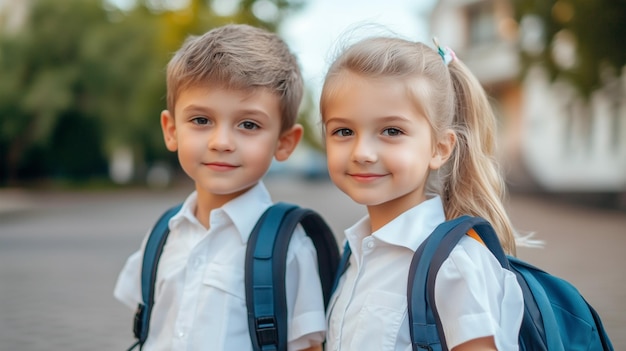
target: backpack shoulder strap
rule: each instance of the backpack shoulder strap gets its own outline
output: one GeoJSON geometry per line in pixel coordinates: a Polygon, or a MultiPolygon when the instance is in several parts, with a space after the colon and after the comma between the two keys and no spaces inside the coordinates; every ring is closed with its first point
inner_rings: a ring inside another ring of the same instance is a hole
{"type": "Polygon", "coordinates": [[[180,211],[182,203],[169,209],[163,213],[152,229],[144,249],[141,274],[141,285],[142,303],[139,305],[135,315],[133,331],[135,336],[138,340],[137,344],[141,346],[147,339],[152,308],[154,303],[154,289],[158,264],[161,254],[169,233],[169,221],[174,215],[180,211]]]}
{"type": "Polygon", "coordinates": [[[463,237],[472,229],[495,256],[503,267],[508,269],[508,260],[492,227],[486,220],[478,217],[464,216],[440,224],[418,249],[415,253],[411,263],[408,280],[407,292],[410,329],[413,350],[448,350],[444,340],[438,336],[444,334],[434,302],[434,288],[437,272],[452,250],[463,237]]]}
{"type": "Polygon", "coordinates": [[[249,330],[254,350],[287,350],[287,308],[285,287],[286,260],[289,243],[296,226],[300,224],[311,239],[317,251],[318,265],[324,297],[325,307],[329,301],[333,282],[339,261],[339,253],[333,233],[320,215],[309,209],[301,208],[295,205],[281,202],[270,207],[259,219],[248,240],[245,267],[245,283],[249,330]]]}
{"type": "Polygon", "coordinates": [[[337,274],[335,275],[334,282],[332,287],[331,294],[334,293],[339,284],[341,277],[346,271],[350,264],[349,259],[351,255],[351,249],[348,242],[346,241],[337,270],[337,274]]]}

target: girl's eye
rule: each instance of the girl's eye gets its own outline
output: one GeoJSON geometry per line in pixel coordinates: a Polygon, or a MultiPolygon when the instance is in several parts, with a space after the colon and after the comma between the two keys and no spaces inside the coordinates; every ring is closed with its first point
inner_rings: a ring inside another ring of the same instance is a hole
{"type": "Polygon", "coordinates": [[[192,123],[193,123],[197,125],[205,125],[209,124],[209,119],[205,117],[195,117],[191,119],[192,123]]]}
{"type": "Polygon", "coordinates": [[[249,121],[245,121],[241,123],[240,122],[239,127],[240,127],[247,130],[254,130],[260,128],[260,126],[256,123],[249,121]]]}
{"type": "Polygon", "coordinates": [[[349,129],[345,128],[340,128],[342,129],[338,129],[332,133],[334,134],[332,135],[337,135],[343,137],[345,137],[353,135],[353,131],[349,129]]]}
{"type": "Polygon", "coordinates": [[[382,134],[388,136],[397,136],[403,134],[401,130],[397,128],[393,128],[386,128],[383,132],[382,134]]]}

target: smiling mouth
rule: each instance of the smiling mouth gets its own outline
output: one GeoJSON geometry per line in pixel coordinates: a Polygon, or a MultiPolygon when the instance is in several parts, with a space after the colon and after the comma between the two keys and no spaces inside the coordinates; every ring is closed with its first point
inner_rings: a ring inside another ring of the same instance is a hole
{"type": "Polygon", "coordinates": [[[232,164],[216,162],[212,162],[210,163],[203,163],[203,165],[212,170],[222,172],[229,171],[237,168],[239,166],[232,165],[232,164]]]}
{"type": "Polygon", "coordinates": [[[383,174],[379,174],[359,173],[348,173],[349,176],[355,180],[359,182],[367,183],[368,182],[372,182],[381,178],[385,176],[383,174]]]}

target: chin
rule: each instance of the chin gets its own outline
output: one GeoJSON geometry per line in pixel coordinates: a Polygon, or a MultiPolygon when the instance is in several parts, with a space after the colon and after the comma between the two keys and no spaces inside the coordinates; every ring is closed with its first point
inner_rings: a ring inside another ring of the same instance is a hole
{"type": "Polygon", "coordinates": [[[359,196],[357,193],[356,196],[352,196],[348,194],[353,201],[361,205],[368,206],[374,206],[379,205],[385,202],[384,200],[378,199],[372,199],[371,197],[367,197],[359,196]]]}

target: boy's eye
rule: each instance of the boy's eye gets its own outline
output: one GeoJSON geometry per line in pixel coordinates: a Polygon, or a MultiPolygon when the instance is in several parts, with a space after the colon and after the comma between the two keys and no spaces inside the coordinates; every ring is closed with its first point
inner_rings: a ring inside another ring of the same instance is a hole
{"type": "Polygon", "coordinates": [[[402,132],[400,129],[391,127],[392,128],[386,128],[383,132],[382,134],[388,136],[397,136],[402,134],[402,132]]]}
{"type": "Polygon", "coordinates": [[[256,123],[249,121],[245,121],[241,123],[240,122],[239,127],[240,127],[247,130],[254,130],[260,128],[260,126],[256,123]]]}
{"type": "Polygon", "coordinates": [[[345,128],[340,128],[342,129],[338,129],[332,133],[334,134],[332,135],[337,135],[343,137],[345,137],[353,135],[353,131],[349,129],[345,128]]]}
{"type": "Polygon", "coordinates": [[[205,117],[195,117],[191,119],[192,123],[199,125],[205,125],[209,124],[209,119],[205,117]]]}

